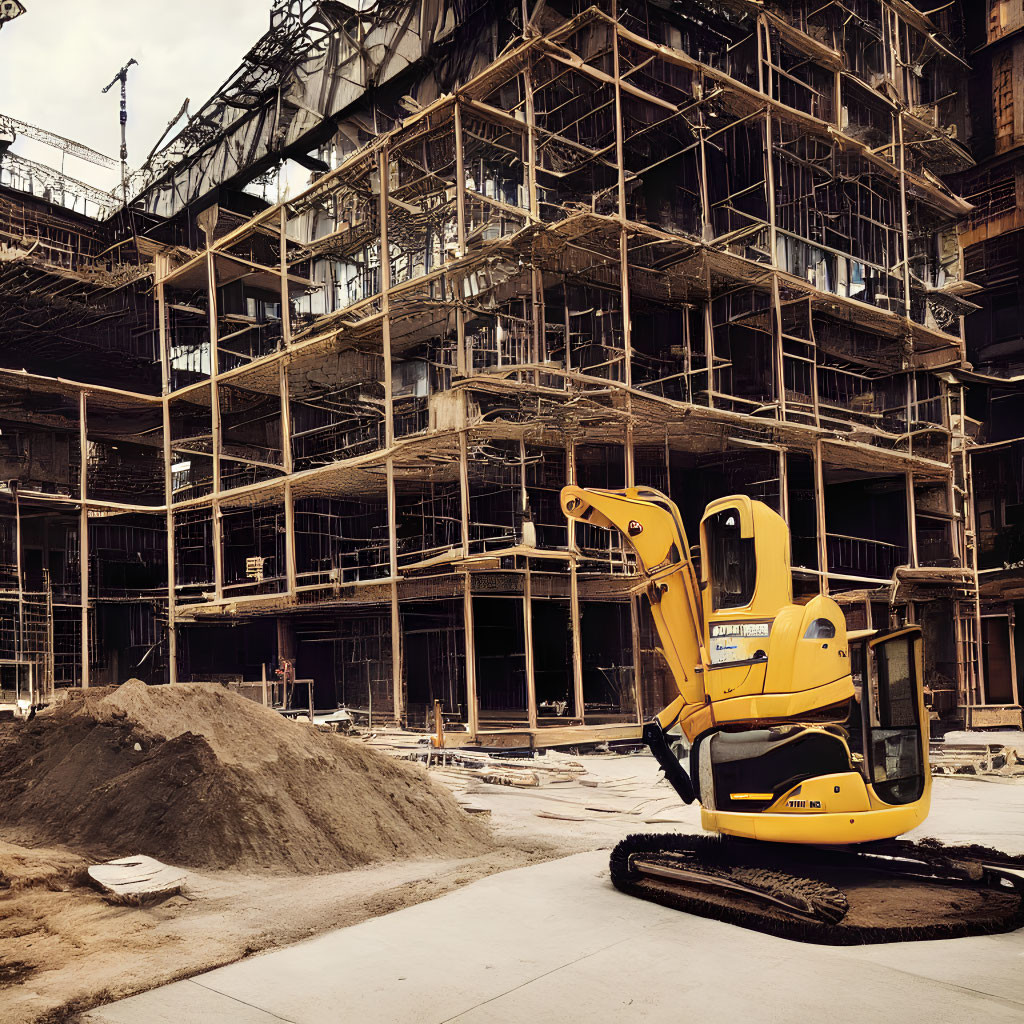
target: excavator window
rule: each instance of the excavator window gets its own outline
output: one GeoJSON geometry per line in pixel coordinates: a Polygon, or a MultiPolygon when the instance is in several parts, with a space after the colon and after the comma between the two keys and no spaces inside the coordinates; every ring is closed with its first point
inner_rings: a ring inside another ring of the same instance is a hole
{"type": "Polygon", "coordinates": [[[808,627],[804,635],[804,639],[825,639],[834,638],[836,633],[834,624],[830,620],[822,618],[816,618],[808,627]]]}
{"type": "Polygon", "coordinates": [[[882,800],[892,804],[910,803],[920,798],[924,784],[917,693],[915,650],[913,636],[904,634],[874,646],[874,670],[869,689],[870,699],[868,710],[866,754],[872,783],[876,793],[882,800]]]}
{"type": "Polygon", "coordinates": [[[703,523],[707,542],[708,572],[711,580],[713,610],[745,607],[753,599],[756,577],[754,538],[741,538],[740,518],[737,510],[725,509],[708,517],[703,523]]]}

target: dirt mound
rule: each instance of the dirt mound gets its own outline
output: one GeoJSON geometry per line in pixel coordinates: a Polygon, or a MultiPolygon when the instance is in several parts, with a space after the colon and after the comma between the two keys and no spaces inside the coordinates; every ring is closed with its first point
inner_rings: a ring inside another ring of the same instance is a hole
{"type": "Polygon", "coordinates": [[[199,684],[151,687],[134,680],[118,688],[67,691],[53,708],[39,715],[0,746],[0,824],[17,830],[18,840],[42,844],[59,843],[97,859],[143,853],[174,864],[194,867],[329,872],[396,858],[473,856],[491,847],[486,828],[463,812],[449,793],[429,780],[422,769],[397,761],[344,737],[321,733],[219,687],[199,684]]]}

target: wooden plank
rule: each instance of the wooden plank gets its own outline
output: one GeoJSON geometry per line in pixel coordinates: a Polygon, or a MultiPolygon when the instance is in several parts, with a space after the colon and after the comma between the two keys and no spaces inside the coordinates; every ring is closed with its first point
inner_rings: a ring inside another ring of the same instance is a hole
{"type": "Polygon", "coordinates": [[[827,541],[827,529],[824,496],[824,490],[821,440],[815,442],[813,458],[815,502],[818,548],[819,574],[821,593],[827,595],[829,591],[827,541]]]}
{"type": "Polygon", "coordinates": [[[386,462],[388,531],[389,543],[390,604],[391,628],[392,682],[395,723],[404,724],[404,698],[401,637],[401,626],[398,587],[397,544],[397,524],[394,461],[389,457],[386,462]]]}
{"type": "Polygon", "coordinates": [[[527,698],[527,711],[530,730],[537,730],[537,703],[535,685],[535,673],[533,639],[532,607],[532,575],[528,556],[525,560],[524,585],[522,604],[524,627],[524,644],[527,698]]]}
{"type": "MultiPolygon", "coordinates": [[[[212,520],[211,533],[213,548],[214,588],[216,600],[223,598],[223,551],[221,536],[222,525],[219,502],[221,487],[220,453],[221,449],[221,422],[218,381],[219,367],[216,282],[216,273],[212,250],[207,248],[206,256],[210,346],[210,386],[211,429],[213,468],[213,495],[210,503],[212,520]]],[[[207,236],[208,247],[212,242],[212,230],[207,236]]]]}
{"type": "MultiPolygon", "coordinates": [[[[457,257],[462,259],[466,254],[465,176],[461,101],[457,98],[454,107],[454,121],[456,172],[457,257]]],[[[466,376],[472,369],[471,355],[466,350],[465,317],[461,296],[457,296],[456,329],[457,333],[456,370],[457,376],[466,376]]]]}
{"type": "Polygon", "coordinates": [[[592,743],[596,744],[612,741],[641,741],[642,728],[638,723],[609,725],[546,727],[535,730],[523,729],[501,730],[479,730],[474,744],[467,735],[449,731],[445,735],[446,746],[455,747],[474,745],[506,748],[572,746],[592,743]]]}

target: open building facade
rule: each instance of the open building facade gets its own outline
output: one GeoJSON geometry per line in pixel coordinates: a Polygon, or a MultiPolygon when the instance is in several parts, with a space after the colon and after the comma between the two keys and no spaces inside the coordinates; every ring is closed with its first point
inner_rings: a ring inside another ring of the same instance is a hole
{"type": "MultiPolygon", "coordinates": [[[[1020,552],[995,571],[992,552],[1018,539],[1020,432],[1013,404],[1020,317],[1006,338],[972,325],[999,321],[999,288],[1019,304],[1020,259],[1012,228],[986,213],[985,126],[969,96],[965,23],[984,19],[954,3],[929,16],[905,0],[630,3],[381,2],[360,13],[343,3],[275,3],[271,28],[220,92],[126,184],[130,203],[100,213],[7,159],[0,187],[0,659],[6,687],[218,679],[298,704],[359,709],[374,722],[431,728],[435,700],[460,742],[555,744],[637,737],[637,725],[672,699],[630,555],[609,533],[563,519],[557,498],[562,485],[657,487],[678,502],[692,540],[706,502],[737,491],[769,503],[790,523],[795,594],[831,593],[855,630],[915,620],[924,626],[930,704],[938,720],[1018,723],[1014,601],[1024,597],[1020,552]],[[279,199],[281,164],[308,169],[308,184],[279,199]]],[[[1007,211],[1024,205],[1012,146],[992,158],[1011,175],[1007,211]]]]}
{"type": "MultiPolygon", "coordinates": [[[[965,406],[978,551],[977,559],[985,701],[996,705],[1019,705],[1024,687],[1017,681],[1024,665],[1024,369],[1024,149],[1024,7],[1006,2],[990,2],[986,18],[978,17],[969,23],[967,41],[972,54],[973,71],[969,89],[975,166],[958,178],[958,187],[974,207],[960,227],[965,272],[982,290],[972,298],[980,309],[965,320],[966,363],[956,376],[965,386],[965,406]]],[[[1000,715],[1019,725],[1019,715],[1000,715]]]]}

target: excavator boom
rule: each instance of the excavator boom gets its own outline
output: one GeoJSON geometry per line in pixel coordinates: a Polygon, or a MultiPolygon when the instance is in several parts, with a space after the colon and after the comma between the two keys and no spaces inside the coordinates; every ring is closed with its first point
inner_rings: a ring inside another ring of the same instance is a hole
{"type": "Polygon", "coordinates": [[[697,575],[684,528],[676,506],[657,491],[636,488],[625,491],[611,491],[567,486],[562,492],[562,504],[568,517],[622,533],[635,551],[646,579],[651,611],[662,645],[661,649],[685,705],[698,706],[705,704],[703,677],[707,656],[703,640],[703,620],[697,575]]]}

